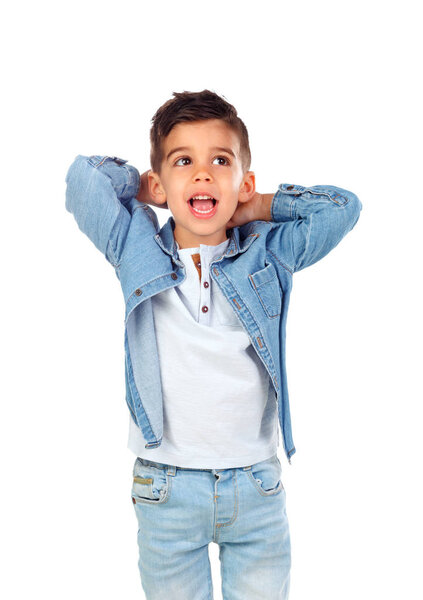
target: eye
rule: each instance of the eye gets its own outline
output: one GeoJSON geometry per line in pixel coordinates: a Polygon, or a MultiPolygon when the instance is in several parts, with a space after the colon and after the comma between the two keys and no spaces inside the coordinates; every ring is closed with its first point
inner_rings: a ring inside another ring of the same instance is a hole
{"type": "MultiPolygon", "coordinates": [[[[224,165],[220,164],[220,166],[230,165],[230,161],[225,157],[224,156],[220,156],[218,157],[217,157],[213,160],[221,160],[225,161],[225,163],[224,165]]],[[[183,161],[187,160],[190,161],[192,160],[188,157],[181,157],[173,164],[178,165],[179,161],[183,161]]],[[[184,164],[180,166],[185,166],[184,164]]]]}
{"type": "Polygon", "coordinates": [[[225,157],[222,156],[216,157],[215,161],[217,159],[220,159],[226,161],[226,164],[230,165],[228,164],[230,164],[229,160],[225,157]]]}
{"type": "Polygon", "coordinates": [[[182,157],[178,159],[175,163],[176,166],[177,164],[180,160],[191,160],[187,157],[182,157]]]}

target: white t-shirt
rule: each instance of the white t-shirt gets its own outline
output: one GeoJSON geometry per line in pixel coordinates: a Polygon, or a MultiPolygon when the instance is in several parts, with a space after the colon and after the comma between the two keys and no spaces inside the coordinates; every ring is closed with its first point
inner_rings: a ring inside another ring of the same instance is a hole
{"type": "Polygon", "coordinates": [[[128,448],[138,456],[153,461],[189,468],[220,469],[248,466],[276,455],[279,438],[276,397],[268,372],[250,342],[249,337],[231,306],[211,277],[209,271],[210,262],[225,253],[228,243],[229,239],[216,246],[201,245],[196,248],[177,249],[186,269],[186,279],[179,285],[151,297],[161,372],[164,417],[162,442],[159,447],[146,450],[144,436],[130,415],[128,448]]]}

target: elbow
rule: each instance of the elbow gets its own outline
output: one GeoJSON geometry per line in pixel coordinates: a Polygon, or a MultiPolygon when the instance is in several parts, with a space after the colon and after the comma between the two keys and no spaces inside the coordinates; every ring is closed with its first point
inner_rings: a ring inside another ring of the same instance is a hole
{"type": "Polygon", "coordinates": [[[349,201],[345,206],[349,213],[349,225],[348,230],[351,230],[356,224],[359,219],[362,208],[362,204],[360,200],[357,195],[351,192],[348,192],[349,197],[349,201]]]}

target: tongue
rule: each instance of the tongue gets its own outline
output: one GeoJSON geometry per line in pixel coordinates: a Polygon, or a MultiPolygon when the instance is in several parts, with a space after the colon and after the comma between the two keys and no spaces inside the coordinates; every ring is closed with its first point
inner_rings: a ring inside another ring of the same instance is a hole
{"type": "Polygon", "coordinates": [[[212,200],[203,199],[199,200],[200,199],[193,199],[192,202],[194,209],[205,210],[210,210],[214,205],[212,200]]]}

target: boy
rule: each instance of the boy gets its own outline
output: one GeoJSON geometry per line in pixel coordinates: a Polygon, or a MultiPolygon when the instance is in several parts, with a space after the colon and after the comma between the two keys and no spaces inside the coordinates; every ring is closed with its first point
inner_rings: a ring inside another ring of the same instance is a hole
{"type": "Polygon", "coordinates": [[[356,225],[362,205],[355,194],[337,187],[281,184],[275,194],[256,193],[247,130],[233,106],[210,90],[195,93],[177,93],[155,113],[150,134],[152,169],[140,176],[136,169],[117,157],[78,155],[67,173],[66,208],[114,268],[125,298],[125,354],[126,400],[130,413],[129,447],[136,455],[133,472],[132,499],[138,521],[139,567],[142,585],[148,600],[203,600],[213,598],[208,543],[218,543],[222,578],[222,592],[224,600],[288,599],[290,580],[290,538],[278,451],[280,425],[285,453],[289,462],[296,450],[292,438],[285,364],[285,327],[293,274],[323,258],[356,225]],[[172,215],[161,229],[150,205],[169,208],[172,215]]]}

